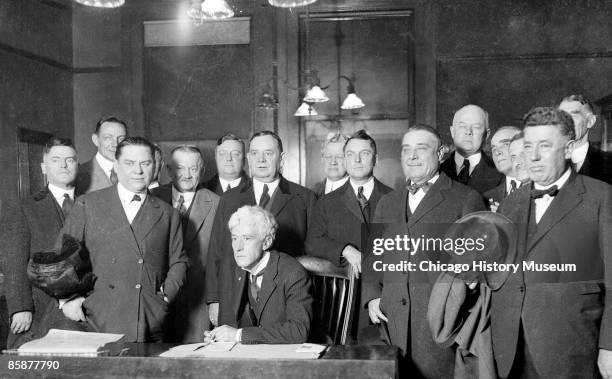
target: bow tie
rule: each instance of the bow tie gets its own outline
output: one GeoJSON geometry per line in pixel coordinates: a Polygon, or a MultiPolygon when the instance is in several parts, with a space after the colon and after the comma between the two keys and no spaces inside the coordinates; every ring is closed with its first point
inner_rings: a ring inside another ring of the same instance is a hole
{"type": "Polygon", "coordinates": [[[425,183],[415,184],[417,183],[412,183],[407,186],[408,191],[413,195],[420,189],[422,189],[424,193],[427,193],[432,184],[429,182],[423,182],[425,183]]]}
{"type": "Polygon", "coordinates": [[[542,198],[544,195],[548,195],[552,197],[556,196],[559,191],[558,187],[555,185],[547,189],[542,190],[532,189],[531,194],[531,198],[534,199],[542,198]]]}

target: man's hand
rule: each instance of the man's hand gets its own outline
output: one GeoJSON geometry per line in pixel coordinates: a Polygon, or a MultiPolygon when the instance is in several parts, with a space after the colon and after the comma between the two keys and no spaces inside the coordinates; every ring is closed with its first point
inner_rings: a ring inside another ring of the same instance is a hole
{"type": "Polygon", "coordinates": [[[361,252],[351,245],[348,245],[343,248],[342,255],[353,268],[353,273],[356,280],[358,277],[362,270],[361,267],[361,260],[362,256],[361,252]]]}
{"type": "Polygon", "coordinates": [[[219,303],[209,303],[208,308],[209,318],[212,324],[216,327],[218,323],[219,303]]]}
{"type": "Polygon", "coordinates": [[[70,319],[74,321],[86,321],[86,319],[82,308],[82,304],[85,299],[84,297],[78,297],[74,299],[67,302],[62,306],[62,310],[65,316],[70,319]]]}
{"type": "Polygon", "coordinates": [[[387,322],[388,320],[384,314],[380,309],[380,302],[381,298],[377,298],[368,302],[368,311],[370,319],[373,323],[378,324],[382,321],[380,320],[387,322]]]}
{"type": "Polygon", "coordinates": [[[495,201],[491,198],[489,199],[489,203],[490,211],[493,212],[497,212],[497,210],[499,206],[500,203],[496,201],[495,201]]]}
{"type": "Polygon", "coordinates": [[[214,341],[219,342],[235,342],[236,340],[238,329],[231,327],[227,325],[222,326],[218,327],[209,332],[204,332],[204,342],[210,342],[214,341]]]}
{"type": "Polygon", "coordinates": [[[600,373],[604,379],[612,379],[612,351],[603,349],[599,349],[598,361],[597,361],[600,373]]]}
{"type": "Polygon", "coordinates": [[[22,312],[18,312],[13,314],[10,328],[13,334],[17,334],[25,332],[29,330],[31,326],[32,320],[32,312],[28,311],[24,311],[22,312]]]}

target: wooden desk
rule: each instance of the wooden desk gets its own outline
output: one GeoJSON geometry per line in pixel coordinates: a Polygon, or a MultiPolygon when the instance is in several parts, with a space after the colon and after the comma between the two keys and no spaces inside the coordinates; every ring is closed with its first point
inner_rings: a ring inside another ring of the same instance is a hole
{"type": "Polygon", "coordinates": [[[22,357],[14,355],[0,355],[0,378],[84,378],[88,379],[107,378],[191,378],[297,378],[301,379],[312,378],[397,378],[397,348],[385,346],[332,346],[319,360],[267,360],[188,358],[161,358],[156,356],[174,345],[168,344],[134,344],[127,344],[130,348],[129,356],[120,357],[105,357],[87,358],[65,357],[22,357]],[[60,369],[8,369],[10,361],[28,361],[57,361],[60,369]]]}

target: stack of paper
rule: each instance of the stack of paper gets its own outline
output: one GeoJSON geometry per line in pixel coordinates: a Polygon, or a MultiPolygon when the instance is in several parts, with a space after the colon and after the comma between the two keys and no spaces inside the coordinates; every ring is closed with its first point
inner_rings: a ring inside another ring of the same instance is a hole
{"type": "Polygon", "coordinates": [[[41,355],[64,356],[88,356],[111,355],[117,355],[122,351],[124,339],[124,334],[93,333],[55,329],[51,329],[44,337],[23,344],[17,351],[18,355],[41,355]]]}
{"type": "Polygon", "coordinates": [[[326,345],[320,345],[307,343],[303,344],[261,344],[245,345],[238,343],[213,342],[208,344],[202,343],[177,346],[161,354],[160,356],[172,358],[187,357],[225,358],[242,359],[318,359],[326,349],[326,345]]]}

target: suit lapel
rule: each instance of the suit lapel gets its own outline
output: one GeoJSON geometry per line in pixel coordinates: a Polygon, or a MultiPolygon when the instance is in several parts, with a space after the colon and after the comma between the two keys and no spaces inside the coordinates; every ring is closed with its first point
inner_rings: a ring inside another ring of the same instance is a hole
{"type": "Polygon", "coordinates": [[[148,194],[138,213],[131,224],[132,229],[139,245],[142,246],[142,242],[161,217],[162,213],[160,206],[158,202],[160,200],[149,194],[148,194]]]}
{"type": "Polygon", "coordinates": [[[272,195],[272,203],[270,207],[270,212],[276,217],[293,196],[290,191],[289,184],[286,179],[285,180],[281,175],[280,179],[279,184],[277,188],[277,193],[272,195]]]}
{"type": "Polygon", "coordinates": [[[234,301],[233,305],[233,309],[235,317],[237,322],[240,322],[243,311],[240,307],[247,303],[243,298],[245,294],[245,286],[248,280],[247,272],[239,267],[235,267],[233,288],[235,289],[233,295],[234,301]]]}
{"type": "Polygon", "coordinates": [[[344,192],[341,198],[343,203],[346,207],[356,218],[358,220],[362,223],[364,222],[362,213],[356,196],[351,185],[348,180],[343,186],[344,188],[344,192]]]}
{"type": "Polygon", "coordinates": [[[561,188],[553,200],[537,225],[537,229],[535,235],[530,240],[528,246],[527,255],[537,243],[543,237],[570,212],[582,202],[582,195],[585,191],[582,181],[573,171],[566,184],[561,188]]]}
{"type": "Polygon", "coordinates": [[[413,226],[423,217],[442,202],[444,201],[444,197],[442,193],[444,191],[451,188],[451,182],[449,178],[441,172],[438,179],[431,187],[408,220],[408,226],[409,228],[413,226]]]}
{"type": "Polygon", "coordinates": [[[276,288],[276,278],[278,274],[278,262],[279,258],[278,254],[271,252],[270,255],[269,261],[263,273],[262,284],[258,296],[259,300],[258,301],[260,305],[256,310],[256,316],[257,320],[261,320],[261,315],[266,305],[272,294],[276,288]]]}
{"type": "Polygon", "coordinates": [[[212,207],[212,201],[207,193],[203,189],[195,192],[195,195],[191,205],[191,209],[189,213],[189,223],[187,223],[187,229],[185,232],[184,244],[189,246],[204,222],[212,207]]]}
{"type": "Polygon", "coordinates": [[[125,243],[135,251],[140,253],[140,249],[121,203],[118,193],[116,185],[100,191],[100,195],[107,198],[103,200],[105,217],[99,221],[102,223],[100,230],[117,230],[117,233],[124,239],[125,243]]]}

